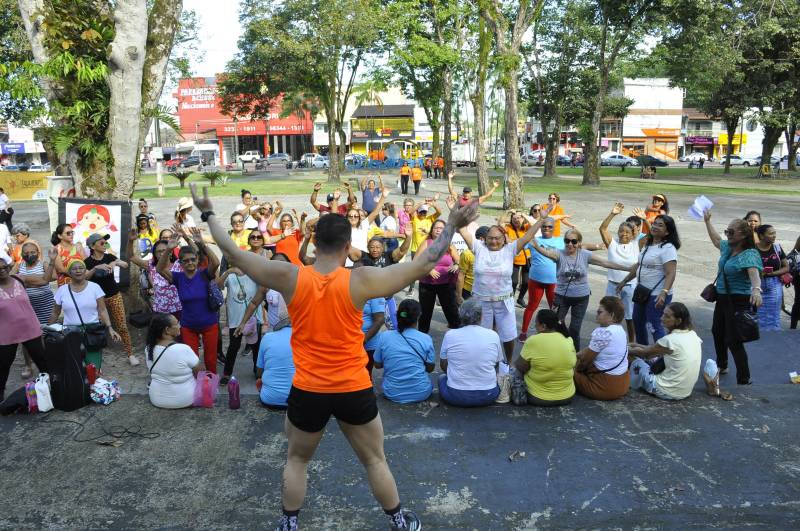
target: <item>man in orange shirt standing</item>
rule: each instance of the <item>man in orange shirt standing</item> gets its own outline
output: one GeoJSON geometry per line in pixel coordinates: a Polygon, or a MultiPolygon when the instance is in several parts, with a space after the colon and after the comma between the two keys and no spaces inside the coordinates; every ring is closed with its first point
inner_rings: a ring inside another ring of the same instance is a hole
{"type": "Polygon", "coordinates": [[[409,179],[412,173],[407,161],[404,161],[400,169],[401,189],[401,195],[408,195],[408,185],[409,179]]]}
{"type": "Polygon", "coordinates": [[[413,181],[414,187],[415,193],[414,191],[415,196],[418,195],[420,186],[422,179],[422,168],[415,165],[411,170],[411,180],[413,181]]]}
{"type": "Polygon", "coordinates": [[[444,178],[444,160],[441,155],[436,158],[434,165],[434,179],[444,178]]]}
{"type": "Polygon", "coordinates": [[[431,178],[432,170],[432,157],[426,156],[424,159],[424,166],[426,174],[426,178],[431,178]]]}
{"type": "Polygon", "coordinates": [[[364,467],[373,494],[389,517],[391,530],[420,531],[422,527],[416,514],[401,507],[398,490],[384,453],[384,434],[375,396],[366,366],[368,358],[363,346],[362,309],[367,300],[392,296],[413,281],[427,276],[447,250],[456,231],[478,217],[478,205],[475,201],[460,209],[453,209],[440,236],[412,261],[392,265],[384,268],[364,267],[351,270],[342,267],[350,251],[351,227],[344,217],[334,214],[320,217],[315,229],[316,262],[304,268],[281,261],[267,261],[253,253],[240,250],[231,239],[213,211],[207,188],[198,196],[195,184],[191,184],[192,195],[214,239],[233,267],[237,267],[262,287],[275,289],[284,297],[293,326],[291,342],[295,372],[289,396],[285,428],[288,441],[288,453],[283,475],[281,531],[297,530],[298,514],[306,494],[307,468],[324,434],[326,424],[333,416],[364,467]]]}

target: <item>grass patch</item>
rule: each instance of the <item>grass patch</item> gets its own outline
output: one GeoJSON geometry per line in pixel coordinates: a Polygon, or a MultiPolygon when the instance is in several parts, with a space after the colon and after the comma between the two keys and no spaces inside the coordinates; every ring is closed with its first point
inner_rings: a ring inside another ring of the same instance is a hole
{"type": "MultiPolygon", "coordinates": [[[[310,195],[316,179],[303,179],[301,180],[280,180],[246,181],[246,187],[254,196],[269,200],[280,199],[280,196],[289,195],[310,195]]],[[[230,196],[239,196],[243,184],[235,181],[229,181],[225,186],[219,184],[208,188],[210,197],[230,196]]],[[[165,188],[165,198],[177,198],[190,195],[190,191],[187,185],[187,188],[165,188]]],[[[149,199],[158,197],[157,189],[148,189],[135,192],[136,197],[143,197],[149,199]]],[[[203,178],[194,181],[201,185],[208,186],[208,180],[203,178]]],[[[322,190],[332,190],[333,186],[327,186],[322,190]]]]}

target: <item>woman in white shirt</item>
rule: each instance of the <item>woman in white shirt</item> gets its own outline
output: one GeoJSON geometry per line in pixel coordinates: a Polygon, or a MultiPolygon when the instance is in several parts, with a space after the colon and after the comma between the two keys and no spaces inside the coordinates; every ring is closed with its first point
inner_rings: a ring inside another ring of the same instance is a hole
{"type": "Polygon", "coordinates": [[[676,278],[678,253],[681,243],[674,219],[667,215],[658,215],[650,226],[650,232],[646,237],[637,262],[626,277],[617,285],[617,292],[621,293],[624,286],[636,277],[637,283],[633,298],[634,302],[633,317],[636,342],[643,345],[649,344],[649,328],[655,342],[666,334],[661,321],[664,308],[672,301],[672,288],[676,278]]]}
{"type": "Polygon", "coordinates": [[[377,205],[375,209],[364,218],[360,209],[351,207],[347,212],[346,216],[351,228],[351,246],[350,255],[346,263],[346,267],[351,267],[353,262],[360,260],[362,254],[368,253],[368,237],[370,226],[381,212],[384,203],[390,192],[384,189],[381,194],[377,205]]]}
{"type": "Polygon", "coordinates": [[[448,404],[463,407],[478,407],[492,404],[499,395],[500,390],[497,384],[497,370],[500,362],[504,361],[502,344],[497,333],[480,325],[482,315],[481,302],[473,298],[464,302],[459,309],[459,317],[463,327],[449,330],[445,335],[442,343],[440,355],[440,366],[444,374],[439,376],[438,383],[440,398],[448,404]]]}
{"type": "Polygon", "coordinates": [[[652,395],[665,400],[680,400],[689,397],[700,374],[702,353],[701,348],[702,341],[693,330],[691,317],[684,303],[673,302],[666,307],[662,316],[662,323],[669,333],[652,345],[646,346],[635,344],[630,345],[630,354],[638,357],[631,363],[630,388],[641,389],[652,395]],[[663,356],[663,370],[655,374],[650,363],[641,358],[651,358],[658,356],[663,356]]]}
{"type": "MultiPolygon", "coordinates": [[[[602,240],[608,251],[608,261],[629,267],[637,263],[640,245],[635,238],[636,229],[633,224],[626,221],[619,225],[617,233],[617,239],[613,238],[608,228],[612,219],[623,212],[624,206],[621,202],[616,202],[610,212],[601,224],[599,229],[602,240]]],[[[617,291],[621,281],[626,277],[626,272],[609,269],[606,295],[616,295],[620,297],[625,309],[625,322],[629,341],[633,341],[635,336],[633,320],[633,302],[632,298],[636,283],[635,279],[625,284],[617,291]]]]}
{"type": "Polygon", "coordinates": [[[593,331],[590,344],[577,354],[577,363],[574,378],[577,393],[596,400],[615,400],[625,395],[629,387],[627,338],[625,329],[620,325],[624,319],[624,308],[620,298],[613,296],[605,296],[600,300],[597,312],[597,321],[600,326],[593,331]]]}
{"type": "Polygon", "coordinates": [[[170,314],[156,313],[152,318],[148,331],[145,352],[146,362],[151,379],[149,390],[150,401],[156,407],[173,409],[188,407],[192,405],[196,383],[195,376],[199,368],[199,358],[189,346],[175,341],[180,334],[180,325],[177,319],[170,314]]]}
{"type": "Polygon", "coordinates": [[[252,215],[261,208],[255,202],[250,191],[242,188],[241,193],[242,202],[236,205],[234,210],[240,214],[243,218],[244,224],[244,229],[249,230],[253,230],[259,228],[259,219],[258,219],[252,215]]]}

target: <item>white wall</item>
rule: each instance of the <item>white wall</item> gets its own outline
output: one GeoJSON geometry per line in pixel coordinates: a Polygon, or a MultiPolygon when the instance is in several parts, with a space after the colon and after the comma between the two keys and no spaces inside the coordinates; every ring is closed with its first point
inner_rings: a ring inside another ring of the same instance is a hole
{"type": "Polygon", "coordinates": [[[680,130],[682,125],[683,89],[669,86],[669,80],[665,78],[640,78],[634,79],[624,78],[624,95],[632,99],[633,103],[623,121],[623,136],[630,137],[640,137],[647,136],[641,129],[659,129],[680,130]],[[673,111],[673,114],[666,114],[646,113],[646,110],[673,111]]]}

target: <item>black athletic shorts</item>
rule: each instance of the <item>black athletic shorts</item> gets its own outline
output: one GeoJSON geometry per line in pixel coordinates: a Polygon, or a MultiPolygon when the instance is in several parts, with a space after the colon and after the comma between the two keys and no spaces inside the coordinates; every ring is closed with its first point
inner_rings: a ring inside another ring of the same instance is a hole
{"type": "Polygon", "coordinates": [[[377,417],[378,413],[376,398],[372,387],[360,391],[341,393],[320,393],[305,391],[292,386],[287,401],[287,417],[294,426],[303,431],[313,433],[323,430],[332,415],[338,420],[353,425],[364,425],[377,417]]]}

